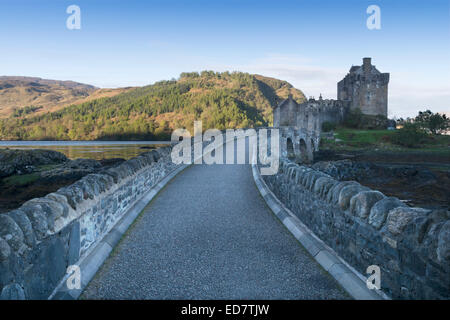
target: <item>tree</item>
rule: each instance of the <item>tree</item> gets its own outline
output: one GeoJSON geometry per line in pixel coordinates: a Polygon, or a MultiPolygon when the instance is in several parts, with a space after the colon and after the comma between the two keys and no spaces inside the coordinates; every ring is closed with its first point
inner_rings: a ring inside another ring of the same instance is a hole
{"type": "Polygon", "coordinates": [[[425,112],[420,111],[418,115],[413,121],[423,129],[430,132],[434,135],[443,133],[450,129],[450,119],[444,114],[434,113],[429,110],[423,111],[425,112]]]}
{"type": "Polygon", "coordinates": [[[429,135],[416,123],[410,123],[406,122],[402,128],[398,130],[392,135],[391,140],[392,143],[410,148],[415,148],[427,142],[429,135]]]}

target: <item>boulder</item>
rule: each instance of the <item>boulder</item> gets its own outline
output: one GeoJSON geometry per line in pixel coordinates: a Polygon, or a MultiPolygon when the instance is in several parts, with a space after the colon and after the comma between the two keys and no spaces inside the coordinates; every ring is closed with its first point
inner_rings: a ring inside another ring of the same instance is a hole
{"type": "Polygon", "coordinates": [[[322,161],[315,163],[312,167],[313,169],[318,170],[327,174],[338,180],[343,180],[354,179],[356,175],[352,174],[353,161],[346,159],[342,160],[334,161],[322,161]]]}
{"type": "Polygon", "coordinates": [[[100,162],[96,160],[92,159],[77,159],[69,161],[68,161],[65,166],[66,167],[72,169],[79,169],[91,171],[94,171],[102,166],[100,162]]]}
{"type": "Polygon", "coordinates": [[[65,162],[68,160],[65,155],[57,151],[36,149],[27,150],[13,149],[0,149],[0,178],[16,174],[30,173],[27,167],[33,166],[53,164],[57,164],[65,162]]]}

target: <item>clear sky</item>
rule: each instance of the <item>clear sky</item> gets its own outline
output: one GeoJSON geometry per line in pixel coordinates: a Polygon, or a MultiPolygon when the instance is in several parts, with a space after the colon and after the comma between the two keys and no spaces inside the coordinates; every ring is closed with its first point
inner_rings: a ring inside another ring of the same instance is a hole
{"type": "Polygon", "coordinates": [[[144,85],[166,79],[177,78],[181,72],[208,70],[223,71],[236,70],[276,77],[288,81],[308,95],[317,97],[321,93],[326,98],[336,98],[336,83],[345,76],[351,65],[361,65],[363,57],[368,56],[381,72],[391,72],[391,81],[389,87],[389,112],[391,116],[412,116],[427,107],[434,111],[450,111],[450,8],[448,0],[392,0],[380,1],[350,0],[346,1],[310,0],[285,1],[281,0],[160,0],[156,1],[80,0],[0,0],[0,75],[20,75],[62,80],[72,80],[104,87],[114,87],[144,85]],[[74,4],[81,8],[81,30],[70,30],[66,28],[67,7],[74,4]],[[381,30],[369,30],[366,25],[368,6],[375,4],[381,8],[381,30]]]}

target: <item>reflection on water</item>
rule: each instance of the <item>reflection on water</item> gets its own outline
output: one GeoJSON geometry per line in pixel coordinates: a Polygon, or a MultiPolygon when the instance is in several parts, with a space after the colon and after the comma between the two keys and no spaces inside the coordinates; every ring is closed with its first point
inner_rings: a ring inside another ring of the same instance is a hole
{"type": "Polygon", "coordinates": [[[54,150],[63,153],[70,159],[83,158],[94,159],[98,160],[102,159],[117,158],[129,159],[138,155],[141,153],[149,151],[162,146],[170,144],[170,142],[162,141],[77,141],[0,141],[0,149],[10,148],[11,149],[43,149],[54,150]]]}

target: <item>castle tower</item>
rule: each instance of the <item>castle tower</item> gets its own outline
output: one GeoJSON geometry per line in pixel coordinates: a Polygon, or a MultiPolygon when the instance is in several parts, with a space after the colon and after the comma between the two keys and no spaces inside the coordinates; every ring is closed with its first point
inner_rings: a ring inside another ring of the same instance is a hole
{"type": "Polygon", "coordinates": [[[349,72],[344,79],[337,83],[337,96],[338,100],[349,101],[351,109],[360,109],[364,114],[373,115],[383,115],[387,117],[388,103],[388,93],[389,73],[381,73],[375,66],[371,64],[371,58],[363,58],[363,66],[352,66],[349,72]]]}

